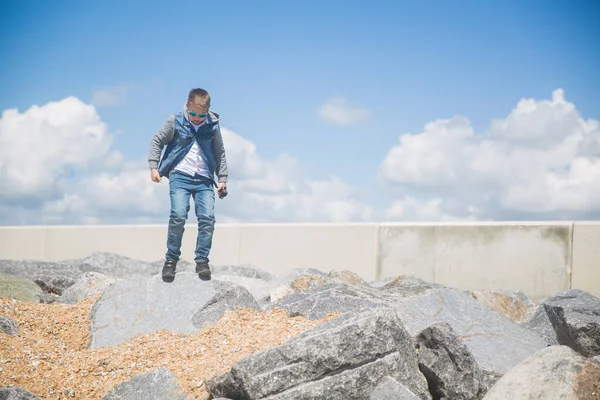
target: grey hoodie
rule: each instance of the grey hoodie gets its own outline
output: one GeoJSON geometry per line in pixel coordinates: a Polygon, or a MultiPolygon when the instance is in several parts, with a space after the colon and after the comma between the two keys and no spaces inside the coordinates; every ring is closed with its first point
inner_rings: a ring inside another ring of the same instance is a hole
{"type": "MultiPolygon", "coordinates": [[[[174,115],[171,115],[153,137],[150,144],[148,159],[149,169],[157,169],[163,149],[173,138],[174,134],[174,115]]],[[[226,157],[223,141],[219,123],[220,118],[219,114],[209,110],[208,118],[210,122],[216,122],[218,127],[213,139],[213,145],[214,155],[217,166],[215,171],[218,178],[218,182],[227,182],[228,172],[226,157]]],[[[189,120],[187,112],[184,104],[183,113],[186,119],[189,120]]]]}

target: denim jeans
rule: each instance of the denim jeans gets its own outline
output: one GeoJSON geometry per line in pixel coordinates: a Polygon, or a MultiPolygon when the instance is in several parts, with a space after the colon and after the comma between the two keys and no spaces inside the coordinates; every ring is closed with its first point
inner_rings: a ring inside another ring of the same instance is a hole
{"type": "Polygon", "coordinates": [[[180,251],[184,229],[190,207],[190,195],[193,199],[198,223],[198,228],[195,252],[195,262],[208,262],[212,243],[215,221],[214,212],[215,194],[212,182],[209,178],[198,176],[194,177],[179,171],[172,171],[169,175],[170,199],[171,204],[168,229],[166,259],[178,261],[181,255],[180,251]]]}

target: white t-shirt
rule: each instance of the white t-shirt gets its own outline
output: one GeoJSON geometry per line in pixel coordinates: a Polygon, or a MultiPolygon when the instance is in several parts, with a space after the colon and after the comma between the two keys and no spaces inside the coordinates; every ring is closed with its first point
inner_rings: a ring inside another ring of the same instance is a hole
{"type": "MultiPolygon", "coordinates": [[[[191,148],[184,159],[182,159],[178,165],[173,169],[183,172],[192,176],[197,174],[211,178],[209,172],[208,167],[201,155],[201,152],[196,140],[195,139],[191,148]]],[[[190,122],[194,127],[196,132],[200,126],[207,123],[208,117],[199,125],[195,125],[190,120],[190,122]]]]}

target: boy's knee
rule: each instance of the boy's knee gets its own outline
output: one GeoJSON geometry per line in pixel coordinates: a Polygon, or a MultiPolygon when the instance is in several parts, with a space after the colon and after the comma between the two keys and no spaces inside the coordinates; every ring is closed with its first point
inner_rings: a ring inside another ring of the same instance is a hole
{"type": "Polygon", "coordinates": [[[179,225],[185,224],[185,223],[187,219],[187,213],[185,209],[172,209],[170,215],[170,219],[172,223],[179,225]]]}
{"type": "Polygon", "coordinates": [[[215,223],[215,218],[213,214],[207,214],[203,215],[199,215],[197,219],[198,219],[198,224],[204,226],[213,226],[215,223]]]}

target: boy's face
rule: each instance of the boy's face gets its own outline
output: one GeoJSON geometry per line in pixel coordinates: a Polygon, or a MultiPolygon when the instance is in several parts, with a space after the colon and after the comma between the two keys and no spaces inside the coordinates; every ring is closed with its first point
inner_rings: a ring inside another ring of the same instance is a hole
{"type": "Polygon", "coordinates": [[[203,122],[208,112],[208,108],[190,101],[188,101],[187,104],[188,112],[188,116],[191,122],[197,125],[203,122]]]}

